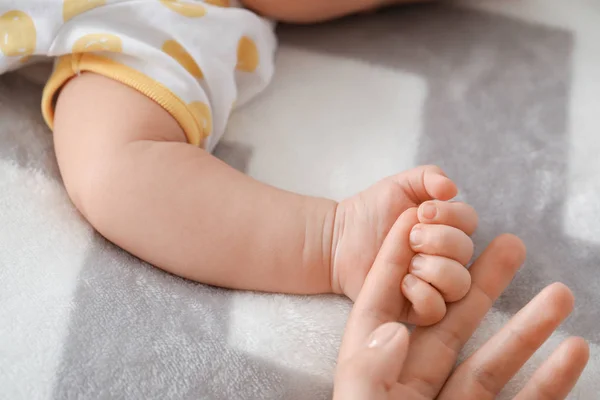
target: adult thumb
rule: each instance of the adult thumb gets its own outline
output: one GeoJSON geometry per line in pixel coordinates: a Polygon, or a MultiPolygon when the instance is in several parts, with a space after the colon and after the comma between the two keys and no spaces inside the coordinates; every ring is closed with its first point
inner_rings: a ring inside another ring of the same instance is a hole
{"type": "Polygon", "coordinates": [[[402,324],[391,322],[379,326],[370,336],[366,343],[359,348],[355,349],[351,356],[338,363],[334,389],[334,400],[365,400],[369,399],[378,400],[387,399],[390,388],[396,383],[404,365],[408,351],[409,341],[408,330],[402,324]]]}

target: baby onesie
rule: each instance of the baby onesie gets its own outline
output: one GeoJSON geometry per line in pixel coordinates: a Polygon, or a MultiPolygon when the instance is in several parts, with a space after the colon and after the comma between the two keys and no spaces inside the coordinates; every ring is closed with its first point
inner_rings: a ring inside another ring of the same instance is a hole
{"type": "Polygon", "coordinates": [[[157,102],[176,119],[184,131],[190,143],[212,151],[225,130],[227,121],[233,108],[244,103],[263,90],[270,80],[274,69],[273,62],[276,40],[271,22],[243,8],[232,0],[2,0],[0,4],[0,74],[46,57],[55,58],[54,72],[45,86],[42,101],[42,112],[47,124],[52,128],[55,101],[58,93],[68,80],[82,72],[87,71],[109,77],[135,89],[157,102]]]}

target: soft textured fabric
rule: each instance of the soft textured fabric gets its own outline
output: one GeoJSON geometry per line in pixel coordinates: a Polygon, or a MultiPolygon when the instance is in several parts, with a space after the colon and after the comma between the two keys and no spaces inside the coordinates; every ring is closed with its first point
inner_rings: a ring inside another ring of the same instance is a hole
{"type": "MultiPolygon", "coordinates": [[[[574,291],[576,302],[574,314],[535,356],[499,399],[512,399],[516,388],[567,335],[583,335],[591,344],[591,361],[570,400],[598,400],[600,391],[600,105],[600,6],[597,0],[476,0],[454,7],[443,4],[394,10],[313,27],[280,27],[280,45],[273,84],[254,101],[234,113],[215,154],[253,177],[286,189],[339,199],[358,191],[389,174],[423,163],[438,163],[458,182],[462,198],[474,205],[482,220],[474,241],[479,252],[498,233],[513,232],[522,237],[529,249],[526,263],[461,355],[467,357],[546,284],[562,280],[574,291]]],[[[350,304],[335,296],[303,297],[248,293],[214,288],[181,280],[138,261],[97,236],[70,204],[59,178],[50,135],[38,112],[41,87],[13,74],[0,78],[0,400],[129,399],[325,400],[331,397],[332,377],[340,338],[350,304]]]]}
{"type": "Polygon", "coordinates": [[[46,87],[42,101],[42,110],[47,123],[52,126],[54,101],[58,92],[69,79],[84,71],[95,72],[119,81],[141,92],[161,105],[179,122],[191,143],[212,150],[224,132],[231,112],[235,105],[241,105],[265,88],[271,78],[273,70],[273,58],[276,42],[271,23],[227,0],[146,0],[5,0],[0,3],[0,73],[15,69],[40,57],[56,57],[55,70],[46,87]]]}

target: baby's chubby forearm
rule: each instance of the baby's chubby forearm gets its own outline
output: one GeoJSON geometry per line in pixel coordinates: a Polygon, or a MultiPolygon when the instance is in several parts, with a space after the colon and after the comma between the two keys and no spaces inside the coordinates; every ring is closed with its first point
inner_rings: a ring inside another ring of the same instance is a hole
{"type": "Polygon", "coordinates": [[[115,160],[107,194],[103,200],[110,205],[107,223],[100,227],[105,235],[125,249],[159,267],[173,273],[196,281],[229,288],[304,294],[331,292],[330,273],[331,236],[336,205],[333,201],[297,195],[262,184],[236,171],[207,153],[182,143],[139,142],[133,144],[115,160]],[[126,198],[109,193],[128,193],[126,198]]]}
{"type": "Polygon", "coordinates": [[[471,283],[462,278],[473,251],[470,236],[476,227],[476,212],[463,204],[443,203],[456,195],[457,187],[438,167],[425,166],[385,178],[362,192],[339,203],[292,193],[263,184],[235,170],[200,148],[190,145],[179,123],[157,103],[125,85],[96,74],[85,73],[66,83],[57,101],[54,122],[55,149],[64,184],[72,201],[89,222],[106,238],[138,257],[173,274],[204,283],[230,288],[299,294],[338,293],[355,300],[389,230],[405,214],[422,208],[421,216],[406,224],[404,239],[395,241],[394,248],[403,256],[385,262],[398,273],[425,280],[403,294],[413,304],[418,323],[433,323],[430,303],[435,302],[438,317],[445,312],[445,302],[459,299],[471,283]]]}
{"type": "Polygon", "coordinates": [[[73,202],[90,223],[106,238],[138,257],[171,273],[201,282],[230,288],[293,293],[326,293],[331,291],[330,260],[333,226],[337,204],[333,201],[303,196],[280,190],[259,182],[233,169],[205,151],[186,143],[185,135],[176,121],[157,104],[124,85],[95,74],[83,74],[69,82],[62,91],[57,104],[54,135],[57,157],[65,185],[73,202]]]}

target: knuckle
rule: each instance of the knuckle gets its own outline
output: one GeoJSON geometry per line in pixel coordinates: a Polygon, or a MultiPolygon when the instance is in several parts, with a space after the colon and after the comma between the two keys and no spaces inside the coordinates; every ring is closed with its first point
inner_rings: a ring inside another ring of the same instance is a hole
{"type": "Polygon", "coordinates": [[[471,277],[467,270],[463,268],[464,272],[465,270],[464,278],[461,278],[461,280],[459,284],[457,284],[457,293],[456,298],[452,301],[457,301],[462,299],[467,295],[470,290],[471,286],[471,277]]]}
{"type": "Polygon", "coordinates": [[[464,338],[455,330],[451,329],[447,329],[440,326],[441,327],[435,327],[432,331],[435,337],[438,342],[443,348],[447,350],[448,354],[453,358],[457,357],[465,342],[464,338]]]}
{"type": "Polygon", "coordinates": [[[465,297],[469,291],[471,286],[471,278],[470,274],[466,268],[457,262],[453,261],[452,267],[454,270],[450,276],[450,278],[446,279],[447,285],[449,288],[447,291],[446,301],[450,302],[454,302],[459,300],[465,297]]]}
{"type": "Polygon", "coordinates": [[[460,234],[457,234],[456,240],[448,246],[455,246],[460,251],[461,257],[461,264],[466,264],[472,257],[474,253],[475,249],[474,243],[470,236],[460,230],[460,234]]]}
{"type": "Polygon", "coordinates": [[[436,324],[441,321],[444,317],[446,313],[446,308],[444,307],[442,308],[430,309],[429,312],[422,314],[421,318],[420,325],[425,326],[430,326],[436,324]]]}
{"type": "MultiPolygon", "coordinates": [[[[510,340],[514,343],[521,349],[525,352],[535,352],[539,348],[541,344],[536,336],[528,334],[528,332],[514,328],[509,328],[509,334],[510,340]]],[[[559,323],[557,322],[549,324],[552,325],[556,325],[559,323]]]]}
{"type": "Polygon", "coordinates": [[[472,376],[474,380],[483,390],[483,391],[492,396],[496,396],[500,391],[502,389],[501,378],[496,372],[489,369],[484,366],[478,366],[473,368],[472,372],[472,376]]]}
{"type": "Polygon", "coordinates": [[[470,259],[473,255],[474,254],[475,246],[473,241],[470,237],[465,235],[466,237],[466,242],[468,258],[470,259]]]}
{"type": "Polygon", "coordinates": [[[377,325],[381,325],[389,322],[397,320],[399,318],[399,314],[394,305],[390,304],[378,307],[372,305],[360,308],[356,307],[354,312],[358,315],[360,320],[367,321],[371,321],[377,325]]]}
{"type": "Polygon", "coordinates": [[[547,384],[541,383],[537,383],[537,381],[534,385],[534,392],[537,397],[535,398],[538,400],[559,400],[559,394],[551,388],[546,385],[547,384]]]}
{"type": "Polygon", "coordinates": [[[446,305],[444,300],[440,293],[435,289],[431,288],[424,300],[424,308],[423,313],[424,323],[427,325],[431,325],[436,323],[442,320],[446,313],[446,305]]]}
{"type": "Polygon", "coordinates": [[[464,275],[464,288],[465,288],[464,292],[463,297],[469,292],[472,284],[472,278],[470,272],[465,268],[461,266],[463,277],[464,275]]]}

